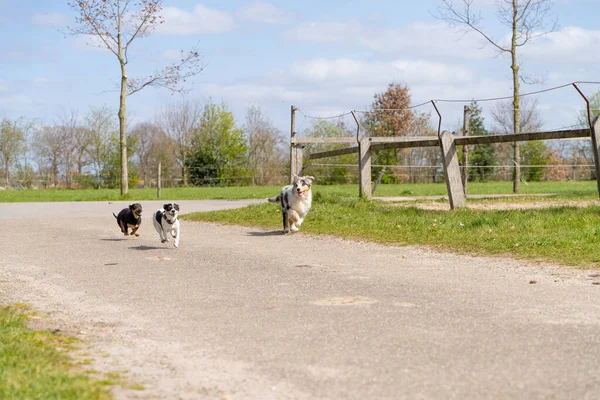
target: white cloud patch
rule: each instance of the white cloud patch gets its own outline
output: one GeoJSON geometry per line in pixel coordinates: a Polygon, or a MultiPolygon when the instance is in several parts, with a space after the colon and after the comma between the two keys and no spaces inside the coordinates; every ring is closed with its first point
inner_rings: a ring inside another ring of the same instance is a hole
{"type": "Polygon", "coordinates": [[[277,8],[271,3],[259,1],[244,7],[238,12],[238,16],[240,19],[255,22],[270,24],[286,24],[292,19],[292,15],[285,10],[277,8]]]}
{"type": "Polygon", "coordinates": [[[473,33],[465,34],[456,29],[445,24],[414,23],[397,29],[373,29],[366,26],[357,20],[351,20],[347,22],[334,22],[328,23],[318,22],[306,23],[286,32],[285,37],[290,40],[314,42],[328,44],[340,44],[355,45],[366,48],[377,53],[386,54],[418,54],[429,57],[446,57],[468,59],[483,59],[493,57],[496,53],[490,46],[486,46],[479,36],[473,33]]]}
{"type": "Polygon", "coordinates": [[[465,82],[473,79],[471,71],[464,67],[432,62],[421,60],[399,60],[387,62],[369,62],[343,58],[334,60],[318,59],[295,63],[291,68],[292,74],[297,78],[309,82],[337,84],[341,82],[365,84],[385,85],[393,81],[413,85],[421,83],[437,83],[451,80],[457,82],[465,82]]]}
{"type": "Polygon", "coordinates": [[[51,13],[41,14],[34,14],[31,18],[31,23],[37,25],[45,25],[60,26],[68,24],[69,19],[67,16],[56,12],[51,13]]]}
{"type": "Polygon", "coordinates": [[[596,63],[598,58],[594,50],[600,46],[600,30],[588,30],[578,27],[571,26],[536,39],[523,48],[523,53],[530,59],[538,61],[550,61],[560,63],[592,62],[596,63]]]}
{"type": "Polygon", "coordinates": [[[100,52],[109,51],[106,45],[101,38],[96,35],[79,35],[71,39],[71,47],[79,51],[87,51],[100,52]]]}
{"type": "Polygon", "coordinates": [[[173,7],[164,7],[162,15],[166,21],[157,27],[156,31],[163,34],[184,36],[225,32],[234,29],[234,21],[232,16],[228,13],[213,9],[211,9],[199,4],[191,12],[173,7]]]}

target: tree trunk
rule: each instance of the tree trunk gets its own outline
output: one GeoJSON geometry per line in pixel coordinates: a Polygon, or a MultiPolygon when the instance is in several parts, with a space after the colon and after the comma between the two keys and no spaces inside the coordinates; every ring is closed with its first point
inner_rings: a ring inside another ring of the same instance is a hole
{"type": "MultiPolygon", "coordinates": [[[[512,40],[511,45],[511,66],[513,78],[513,130],[515,134],[520,133],[520,96],[519,73],[519,67],[517,61],[517,16],[517,0],[513,0],[512,40]]],[[[519,193],[520,189],[520,180],[521,176],[520,165],[520,150],[518,142],[513,142],[513,160],[514,164],[513,181],[513,193],[519,193]]]]}
{"type": "Polygon", "coordinates": [[[118,113],[120,136],[120,152],[121,174],[121,195],[126,195],[128,192],[128,174],[127,151],[126,122],[126,118],[127,76],[124,62],[121,60],[121,70],[122,74],[120,96],[120,105],[118,113]]]}

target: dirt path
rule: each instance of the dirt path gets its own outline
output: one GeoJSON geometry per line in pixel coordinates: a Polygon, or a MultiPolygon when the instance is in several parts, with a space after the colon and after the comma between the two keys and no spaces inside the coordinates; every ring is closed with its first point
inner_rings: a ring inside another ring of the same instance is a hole
{"type": "MultiPolygon", "coordinates": [[[[140,238],[122,238],[111,214],[122,204],[94,203],[57,203],[31,206],[2,204],[2,239],[0,246],[0,304],[23,300],[49,316],[36,322],[85,339],[89,346],[85,351],[94,359],[91,369],[120,372],[127,383],[114,391],[118,399],[409,399],[430,398],[591,399],[600,398],[600,277],[596,272],[522,263],[510,259],[461,256],[408,247],[396,248],[299,234],[288,236],[247,228],[183,222],[180,249],[161,244],[150,223],[143,224],[140,238]]],[[[189,202],[181,211],[237,206],[231,202],[189,202]]]]}

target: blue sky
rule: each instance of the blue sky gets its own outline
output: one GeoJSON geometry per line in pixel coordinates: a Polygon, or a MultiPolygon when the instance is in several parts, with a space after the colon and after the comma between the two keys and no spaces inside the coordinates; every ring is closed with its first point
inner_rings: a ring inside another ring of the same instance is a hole
{"type": "MultiPolygon", "coordinates": [[[[151,36],[137,40],[132,47],[129,76],[148,75],[170,62],[175,51],[197,47],[205,64],[204,71],[190,81],[185,99],[228,103],[241,127],[248,107],[257,104],[283,133],[288,134],[290,106],[297,105],[307,115],[324,117],[369,107],[375,93],[384,91],[391,81],[410,87],[413,105],[437,99],[478,99],[511,96],[512,85],[508,58],[498,54],[475,34],[462,34],[432,16],[441,2],[437,0],[405,1],[253,1],[237,0],[217,1],[165,0],[163,13],[166,22],[151,36]]],[[[117,59],[109,52],[87,45],[85,38],[66,35],[66,26],[74,24],[74,14],[63,0],[0,0],[0,100],[0,117],[37,119],[40,123],[51,124],[73,111],[83,115],[92,107],[107,106],[116,110],[118,103],[117,83],[120,75],[117,59]]],[[[600,0],[556,0],[552,11],[560,23],[557,31],[522,48],[522,69],[528,76],[544,79],[542,84],[522,85],[522,92],[531,92],[579,81],[600,81],[600,30],[596,21],[600,0]]],[[[575,90],[569,87],[535,96],[546,129],[556,129],[573,125],[584,103],[575,90]]],[[[128,99],[128,111],[132,123],[153,120],[164,106],[182,98],[163,89],[147,88],[128,99]]],[[[507,37],[508,31],[494,18],[494,0],[474,0],[474,4],[481,8],[486,30],[498,40],[507,37]]],[[[463,103],[439,103],[444,129],[454,130],[459,125],[463,103]]],[[[600,89],[598,84],[582,84],[581,88],[589,95],[600,89]]],[[[480,103],[486,116],[495,103],[480,103]]],[[[300,114],[299,128],[309,126],[300,114]]],[[[433,112],[431,106],[423,106],[418,111],[433,112]]]]}

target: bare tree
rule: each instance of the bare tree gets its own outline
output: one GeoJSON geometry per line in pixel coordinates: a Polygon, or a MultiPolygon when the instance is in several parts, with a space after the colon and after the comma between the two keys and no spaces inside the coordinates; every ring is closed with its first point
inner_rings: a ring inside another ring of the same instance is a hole
{"type": "MultiPolygon", "coordinates": [[[[511,60],[510,67],[512,71],[513,91],[513,123],[514,133],[520,133],[520,82],[523,78],[520,73],[518,49],[534,38],[548,34],[556,29],[556,20],[550,18],[552,0],[496,0],[496,13],[500,22],[511,30],[510,44],[505,44],[491,36],[481,24],[481,13],[473,9],[474,0],[457,0],[458,6],[451,0],[441,0],[442,4],[438,9],[438,16],[452,25],[476,32],[485,39],[486,43],[490,44],[501,53],[509,54],[511,60]]],[[[520,189],[520,158],[519,145],[515,142],[513,146],[513,160],[515,164],[513,176],[513,192],[518,193],[520,189]]]]}
{"type": "Polygon", "coordinates": [[[253,184],[264,185],[279,183],[282,175],[283,177],[284,155],[280,145],[283,143],[281,133],[263,113],[259,106],[251,106],[247,111],[246,118],[246,122],[243,128],[245,134],[248,142],[248,155],[249,169],[253,180],[253,184]]]}
{"type": "Polygon", "coordinates": [[[133,129],[132,134],[137,138],[136,154],[139,159],[140,171],[145,187],[148,182],[148,178],[156,175],[156,169],[159,159],[161,159],[162,154],[165,149],[164,143],[166,136],[163,130],[157,124],[147,123],[140,123],[133,129]]]}
{"type": "Polygon", "coordinates": [[[181,172],[184,186],[187,186],[188,180],[187,166],[186,162],[190,148],[192,139],[199,126],[202,113],[202,108],[197,102],[181,101],[180,102],[168,105],[164,107],[159,118],[159,123],[164,132],[176,143],[176,158],[181,168],[181,172]]]}
{"type": "MultiPolygon", "coordinates": [[[[516,131],[529,132],[538,132],[542,130],[543,126],[543,122],[540,116],[537,100],[530,97],[526,97],[521,100],[521,108],[520,125],[516,131]]],[[[549,159],[550,153],[549,149],[544,141],[529,141],[522,144],[516,143],[519,148],[519,155],[520,159],[516,161],[521,165],[521,161],[526,164],[541,164],[543,160],[549,159]]],[[[496,103],[496,105],[491,112],[493,120],[495,124],[495,130],[500,133],[507,134],[515,131],[513,117],[513,104],[509,101],[496,103]]],[[[538,175],[542,167],[526,167],[522,175],[524,180],[530,180],[533,171],[538,175]]],[[[506,148],[503,149],[505,143],[498,145],[500,155],[504,154],[506,155],[504,163],[510,163],[510,157],[506,148]]]]}
{"type": "Polygon", "coordinates": [[[63,155],[61,131],[53,126],[42,126],[38,131],[34,143],[33,148],[37,158],[37,162],[41,173],[47,173],[51,180],[51,184],[53,187],[57,187],[59,183],[59,179],[60,169],[63,163],[62,155],[63,155]]]}
{"type": "Polygon", "coordinates": [[[118,113],[119,125],[121,176],[121,195],[127,194],[128,188],[127,153],[126,102],[127,96],[136,93],[148,86],[162,87],[174,91],[183,91],[182,84],[189,78],[201,72],[203,68],[198,51],[192,50],[186,53],[182,51],[178,61],[147,77],[137,79],[128,77],[126,69],[129,62],[129,50],[132,43],[135,39],[147,36],[152,32],[157,25],[164,22],[161,13],[163,0],[74,0],[67,4],[77,13],[76,22],[77,26],[69,28],[71,33],[77,35],[89,35],[100,39],[102,46],[109,50],[118,60],[121,73],[119,109],[118,113]]]}
{"type": "Polygon", "coordinates": [[[85,132],[79,124],[79,118],[76,112],[72,111],[71,113],[60,118],[60,124],[54,127],[61,140],[62,156],[62,164],[64,168],[65,182],[68,188],[72,188],[72,179],[74,173],[81,173],[83,168],[83,158],[85,154],[85,132]]]}

